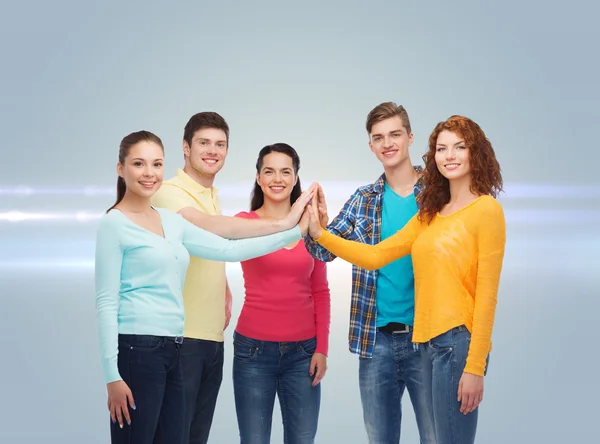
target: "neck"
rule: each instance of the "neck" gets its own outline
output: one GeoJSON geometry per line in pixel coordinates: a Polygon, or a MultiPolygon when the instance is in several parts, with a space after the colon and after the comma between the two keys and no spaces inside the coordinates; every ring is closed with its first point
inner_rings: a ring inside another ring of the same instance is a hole
{"type": "Polygon", "coordinates": [[[454,180],[449,180],[450,198],[449,205],[459,202],[470,200],[474,197],[479,197],[471,191],[471,178],[470,174],[465,176],[454,180]]]}
{"type": "Polygon", "coordinates": [[[203,175],[199,173],[190,165],[186,162],[183,171],[194,180],[201,185],[206,188],[211,188],[214,182],[215,176],[209,176],[203,175]]]}
{"type": "Polygon", "coordinates": [[[394,167],[388,168],[384,168],[386,183],[397,193],[401,195],[407,195],[413,193],[413,188],[418,179],[419,175],[414,169],[409,157],[404,161],[394,167]]]}
{"type": "Polygon", "coordinates": [[[277,219],[283,219],[290,213],[291,209],[291,205],[289,199],[285,201],[280,202],[276,202],[266,199],[260,208],[256,210],[259,215],[270,218],[277,219]]]}
{"type": "Polygon", "coordinates": [[[151,202],[149,198],[139,196],[126,190],[125,194],[118,206],[122,208],[127,211],[134,213],[146,213],[152,210],[151,206],[151,202]]]}

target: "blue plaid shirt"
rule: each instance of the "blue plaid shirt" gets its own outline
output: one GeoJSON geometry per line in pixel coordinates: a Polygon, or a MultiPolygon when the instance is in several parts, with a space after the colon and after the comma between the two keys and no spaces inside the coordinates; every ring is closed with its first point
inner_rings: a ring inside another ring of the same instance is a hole
{"type": "MultiPolygon", "coordinates": [[[[377,181],[371,184],[358,188],[345,204],[342,210],[326,228],[332,234],[347,239],[373,245],[380,242],[382,204],[385,180],[385,175],[381,175],[377,181]]],[[[376,300],[376,287],[378,274],[377,270],[371,271],[352,265],[352,291],[349,333],[349,348],[351,352],[366,358],[372,357],[376,334],[376,319],[377,315],[376,300]]],[[[337,257],[317,243],[307,235],[305,239],[306,248],[314,258],[326,262],[331,261],[337,257]]],[[[415,198],[424,187],[419,179],[414,188],[415,198]]],[[[423,168],[415,166],[415,170],[420,173],[423,168]]]]}

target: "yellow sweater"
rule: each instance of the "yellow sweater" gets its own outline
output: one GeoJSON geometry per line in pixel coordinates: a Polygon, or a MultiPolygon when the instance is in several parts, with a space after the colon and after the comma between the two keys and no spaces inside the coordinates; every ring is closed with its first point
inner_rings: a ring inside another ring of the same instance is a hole
{"type": "Polygon", "coordinates": [[[504,253],[506,235],[504,214],[501,206],[492,196],[481,196],[465,207],[447,216],[438,215],[429,223],[419,221],[416,215],[403,229],[377,245],[370,245],[343,239],[324,230],[317,242],[335,255],[360,267],[371,270],[378,269],[403,256],[411,254],[415,278],[415,313],[413,342],[423,343],[460,325],[465,325],[472,335],[465,371],[480,376],[484,375],[487,354],[491,349],[491,338],[497,300],[497,294],[504,253]]]}

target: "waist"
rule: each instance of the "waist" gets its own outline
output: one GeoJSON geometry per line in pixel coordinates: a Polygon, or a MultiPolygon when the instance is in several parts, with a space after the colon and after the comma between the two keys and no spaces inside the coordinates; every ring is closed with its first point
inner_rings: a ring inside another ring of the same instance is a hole
{"type": "Polygon", "coordinates": [[[155,342],[157,341],[162,343],[171,342],[177,344],[183,344],[184,336],[173,336],[151,335],[127,334],[119,334],[118,337],[119,341],[125,342],[129,345],[134,346],[139,346],[144,345],[149,342],[155,342]]]}
{"type": "Polygon", "coordinates": [[[390,322],[384,326],[377,327],[377,331],[391,334],[395,334],[408,333],[413,331],[413,327],[409,325],[401,323],[394,322],[390,322]]]}

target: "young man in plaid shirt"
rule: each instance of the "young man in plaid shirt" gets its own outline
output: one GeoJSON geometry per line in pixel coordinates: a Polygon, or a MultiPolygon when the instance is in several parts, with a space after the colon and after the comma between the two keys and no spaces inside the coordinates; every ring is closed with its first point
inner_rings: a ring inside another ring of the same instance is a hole
{"type": "MultiPolygon", "coordinates": [[[[415,414],[422,444],[435,443],[432,413],[428,411],[423,387],[420,352],[412,345],[412,330],[414,315],[414,280],[411,256],[406,256],[374,272],[353,266],[349,340],[350,351],[359,355],[359,382],[365,427],[370,444],[398,444],[400,440],[401,418],[401,402],[405,387],[408,391],[415,414]]],[[[366,123],[370,149],[382,164],[384,172],[374,183],[358,188],[331,223],[327,226],[328,216],[323,195],[319,200],[321,225],[337,236],[369,244],[376,244],[399,231],[418,211],[416,197],[421,189],[420,178],[421,168],[413,166],[408,152],[413,140],[409,118],[405,108],[390,101],[376,106],[368,115],[366,123]]],[[[306,247],[315,258],[322,261],[332,261],[336,257],[307,236],[306,247]]]]}

